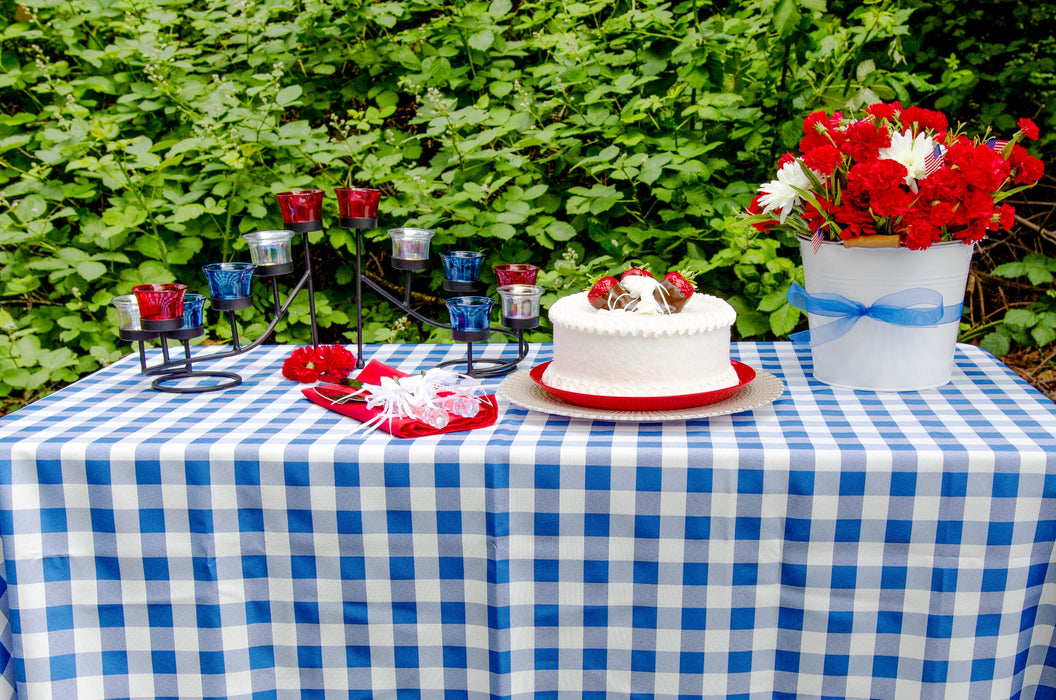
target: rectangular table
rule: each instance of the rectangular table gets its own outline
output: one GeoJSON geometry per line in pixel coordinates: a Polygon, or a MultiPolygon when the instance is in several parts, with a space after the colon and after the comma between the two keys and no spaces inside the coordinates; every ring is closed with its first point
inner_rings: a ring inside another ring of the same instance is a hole
{"type": "MultiPolygon", "coordinates": [[[[499,421],[487,429],[403,441],[380,432],[351,434],[356,423],[310,403],[278,371],[291,347],[265,347],[214,365],[243,374],[242,385],[216,394],[181,395],[153,392],[132,355],[0,421],[0,542],[3,552],[0,657],[8,692],[24,698],[285,697],[677,697],[1006,698],[1056,694],[1056,570],[1056,406],[979,348],[958,345],[953,383],[935,390],[892,394],[836,389],[812,381],[810,353],[786,343],[737,343],[734,358],[781,378],[787,390],[773,403],[745,413],[686,421],[623,423],[568,418],[524,409],[499,398],[499,421]]],[[[404,370],[424,369],[464,354],[465,346],[368,346],[369,355],[404,370]]],[[[524,370],[550,358],[550,345],[532,345],[524,370]]],[[[476,356],[513,356],[513,346],[476,346],[476,356]]]]}

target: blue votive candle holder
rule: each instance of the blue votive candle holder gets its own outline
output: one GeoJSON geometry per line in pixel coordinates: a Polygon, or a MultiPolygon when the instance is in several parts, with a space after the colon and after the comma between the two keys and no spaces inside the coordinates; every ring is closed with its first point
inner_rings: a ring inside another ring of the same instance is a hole
{"type": "Polygon", "coordinates": [[[473,292],[477,287],[481,264],[484,256],[481,252],[457,250],[440,253],[445,275],[444,289],[449,291],[462,292],[473,292]]]}
{"type": "Polygon", "coordinates": [[[446,300],[452,327],[452,337],[457,341],[482,341],[487,339],[489,335],[490,319],[490,311],[494,301],[490,297],[478,296],[456,296],[446,300]]]}
{"type": "Polygon", "coordinates": [[[205,295],[193,293],[188,293],[184,295],[183,310],[183,329],[190,329],[197,328],[204,325],[203,310],[204,312],[205,295]]]}
{"type": "Polygon", "coordinates": [[[202,267],[206,275],[213,304],[218,310],[234,310],[252,306],[251,285],[255,267],[253,263],[240,262],[209,263],[202,267]]]}

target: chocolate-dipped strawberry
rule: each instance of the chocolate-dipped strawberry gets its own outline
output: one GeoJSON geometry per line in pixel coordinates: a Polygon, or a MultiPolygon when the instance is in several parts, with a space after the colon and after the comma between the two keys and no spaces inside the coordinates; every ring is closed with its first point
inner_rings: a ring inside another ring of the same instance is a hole
{"type": "Polygon", "coordinates": [[[638,299],[632,297],[616,278],[607,275],[596,282],[588,293],[588,300],[593,307],[599,309],[623,309],[630,311],[637,305],[638,299]]]}
{"type": "Polygon", "coordinates": [[[683,275],[677,272],[668,272],[654,293],[654,297],[661,309],[664,309],[666,313],[679,313],[685,304],[695,291],[692,282],[683,275]]]}
{"type": "Polygon", "coordinates": [[[653,274],[648,270],[644,268],[630,268],[622,273],[620,279],[621,281],[629,277],[635,276],[639,276],[651,278],[654,278],[653,274]]]}

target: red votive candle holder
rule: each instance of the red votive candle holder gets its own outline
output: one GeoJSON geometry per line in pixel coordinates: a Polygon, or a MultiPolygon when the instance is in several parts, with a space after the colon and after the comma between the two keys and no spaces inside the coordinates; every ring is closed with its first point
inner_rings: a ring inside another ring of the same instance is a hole
{"type": "Polygon", "coordinates": [[[379,189],[369,188],[336,188],[334,191],[338,201],[339,213],[339,224],[344,227],[353,228],[371,228],[376,225],[377,213],[381,193],[379,189]]]}
{"type": "Polygon", "coordinates": [[[291,230],[302,232],[321,229],[322,213],[322,201],[325,193],[320,189],[305,189],[278,193],[275,196],[279,203],[284,223],[291,230]]]}
{"type": "Polygon", "coordinates": [[[532,264],[503,264],[495,267],[494,270],[497,277],[499,286],[518,285],[534,285],[540,268],[532,264]]]}
{"type": "Polygon", "coordinates": [[[183,301],[187,286],[179,283],[168,283],[166,284],[147,284],[134,286],[132,290],[136,298],[139,309],[141,322],[144,330],[175,330],[183,326],[183,301]]]}

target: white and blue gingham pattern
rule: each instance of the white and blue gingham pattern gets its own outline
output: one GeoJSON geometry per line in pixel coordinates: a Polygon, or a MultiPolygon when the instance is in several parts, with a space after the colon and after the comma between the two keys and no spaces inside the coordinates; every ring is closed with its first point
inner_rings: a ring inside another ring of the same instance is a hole
{"type": "MultiPolygon", "coordinates": [[[[893,394],[834,389],[811,380],[809,352],[784,344],[738,343],[733,357],[782,378],[788,390],[771,405],[738,415],[662,423],[616,423],[551,416],[501,402],[499,421],[487,429],[409,440],[351,432],[356,423],[310,403],[278,371],[290,347],[264,347],[207,368],[237,370],[246,381],[227,391],[194,395],[155,393],[134,355],[0,421],[0,540],[4,557],[0,665],[18,697],[138,698],[435,697],[1021,698],[1056,695],[1056,570],[1056,406],[979,348],[958,345],[954,381],[936,390],[893,394]]],[[[371,356],[408,371],[463,355],[456,346],[369,346],[371,356]]],[[[546,345],[532,347],[525,369],[551,358],[546,345]]],[[[514,355],[514,347],[476,346],[476,356],[514,355]]]]}

